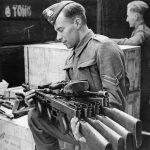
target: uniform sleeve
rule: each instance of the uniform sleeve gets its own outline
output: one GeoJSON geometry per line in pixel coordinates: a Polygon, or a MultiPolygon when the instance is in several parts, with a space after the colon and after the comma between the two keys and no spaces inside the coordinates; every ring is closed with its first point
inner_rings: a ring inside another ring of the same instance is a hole
{"type": "Polygon", "coordinates": [[[142,44],[144,42],[145,38],[143,30],[140,30],[133,35],[135,36],[132,36],[129,38],[116,39],[112,39],[113,41],[120,45],[133,45],[138,46],[142,44]]]}
{"type": "Polygon", "coordinates": [[[121,53],[118,51],[120,50],[118,46],[113,42],[104,42],[99,48],[97,55],[97,63],[100,74],[100,76],[102,83],[103,89],[108,91],[109,93],[109,98],[110,106],[113,107],[123,110],[125,109],[125,95],[122,90],[124,85],[121,83],[123,83],[125,70],[124,69],[124,63],[122,62],[121,53]]]}

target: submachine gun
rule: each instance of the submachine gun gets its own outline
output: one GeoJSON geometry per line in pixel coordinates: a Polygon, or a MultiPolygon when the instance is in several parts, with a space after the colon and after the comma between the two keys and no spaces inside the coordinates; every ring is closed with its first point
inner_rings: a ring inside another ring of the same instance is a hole
{"type": "MultiPolygon", "coordinates": [[[[79,118],[80,122],[80,131],[86,139],[88,145],[91,149],[96,150],[134,150],[137,148],[139,148],[142,142],[141,129],[142,131],[142,125],[140,120],[126,113],[115,108],[109,108],[109,95],[107,91],[102,91],[94,92],[88,91],[89,85],[87,81],[71,81],[69,82],[64,81],[53,84],[51,84],[40,86],[36,89],[36,93],[34,98],[35,104],[40,113],[41,116],[46,114],[51,121],[54,118],[58,120],[61,128],[61,132],[64,134],[68,134],[69,131],[71,131],[70,122],[71,118],[75,116],[79,118]]],[[[26,92],[31,89],[30,85],[22,84],[26,92]]]]}

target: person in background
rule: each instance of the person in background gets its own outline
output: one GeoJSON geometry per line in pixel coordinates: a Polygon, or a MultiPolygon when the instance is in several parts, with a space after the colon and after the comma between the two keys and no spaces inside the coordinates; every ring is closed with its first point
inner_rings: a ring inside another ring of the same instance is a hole
{"type": "Polygon", "coordinates": [[[149,7],[145,2],[141,1],[133,1],[127,4],[127,16],[126,20],[129,24],[130,27],[133,28],[133,31],[130,38],[115,39],[111,39],[117,43],[117,44],[122,45],[130,45],[141,46],[141,116],[140,114],[141,118],[142,121],[146,121],[148,119],[146,116],[150,115],[150,110],[148,114],[148,111],[150,107],[150,65],[150,28],[145,24],[144,17],[145,12],[147,11],[149,7]]]}
{"type": "MultiPolygon", "coordinates": [[[[89,83],[89,90],[91,91],[108,90],[109,94],[110,107],[114,107],[124,111],[126,106],[126,94],[127,92],[126,87],[128,80],[126,73],[125,62],[123,53],[116,43],[111,40],[107,37],[100,35],[94,34],[92,30],[88,28],[87,24],[86,13],[84,7],[78,3],[71,1],[62,1],[62,2],[54,4],[43,11],[43,15],[54,28],[57,33],[57,40],[63,43],[68,49],[72,49],[70,55],[66,61],[65,69],[66,73],[66,81],[75,80],[87,80],[89,83]]],[[[57,121],[53,121],[49,120],[47,116],[43,117],[39,117],[38,114],[39,113],[37,108],[33,108],[28,115],[28,123],[33,135],[35,142],[37,150],[60,150],[58,139],[60,139],[69,143],[74,144],[80,145],[80,143],[86,142],[86,140],[79,131],[79,123],[78,118],[73,118],[71,121],[72,132],[64,136],[60,131],[60,127],[57,121]]],[[[31,90],[25,93],[25,101],[29,106],[33,100],[33,96],[35,95],[35,91],[31,90]]]]}

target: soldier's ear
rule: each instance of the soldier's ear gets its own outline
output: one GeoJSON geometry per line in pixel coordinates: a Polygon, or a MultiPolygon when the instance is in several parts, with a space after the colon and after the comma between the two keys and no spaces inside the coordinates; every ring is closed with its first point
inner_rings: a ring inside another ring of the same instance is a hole
{"type": "Polygon", "coordinates": [[[134,16],[136,20],[138,20],[140,16],[139,17],[140,14],[139,13],[135,13],[134,16]]]}
{"type": "Polygon", "coordinates": [[[77,17],[76,17],[74,21],[75,25],[76,25],[77,29],[80,29],[82,25],[82,21],[81,18],[77,17]]]}

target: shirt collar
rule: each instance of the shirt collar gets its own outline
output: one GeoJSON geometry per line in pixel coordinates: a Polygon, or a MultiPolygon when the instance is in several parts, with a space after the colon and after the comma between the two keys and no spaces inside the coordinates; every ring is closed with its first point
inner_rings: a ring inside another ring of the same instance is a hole
{"type": "Polygon", "coordinates": [[[76,57],[78,57],[80,55],[84,48],[87,44],[91,38],[94,34],[92,30],[90,28],[88,32],[87,33],[86,35],[85,33],[85,35],[80,41],[76,48],[73,49],[74,52],[76,57]]]}
{"type": "Polygon", "coordinates": [[[141,25],[145,24],[143,20],[139,22],[135,27],[136,30],[140,25],[141,25]]]}

